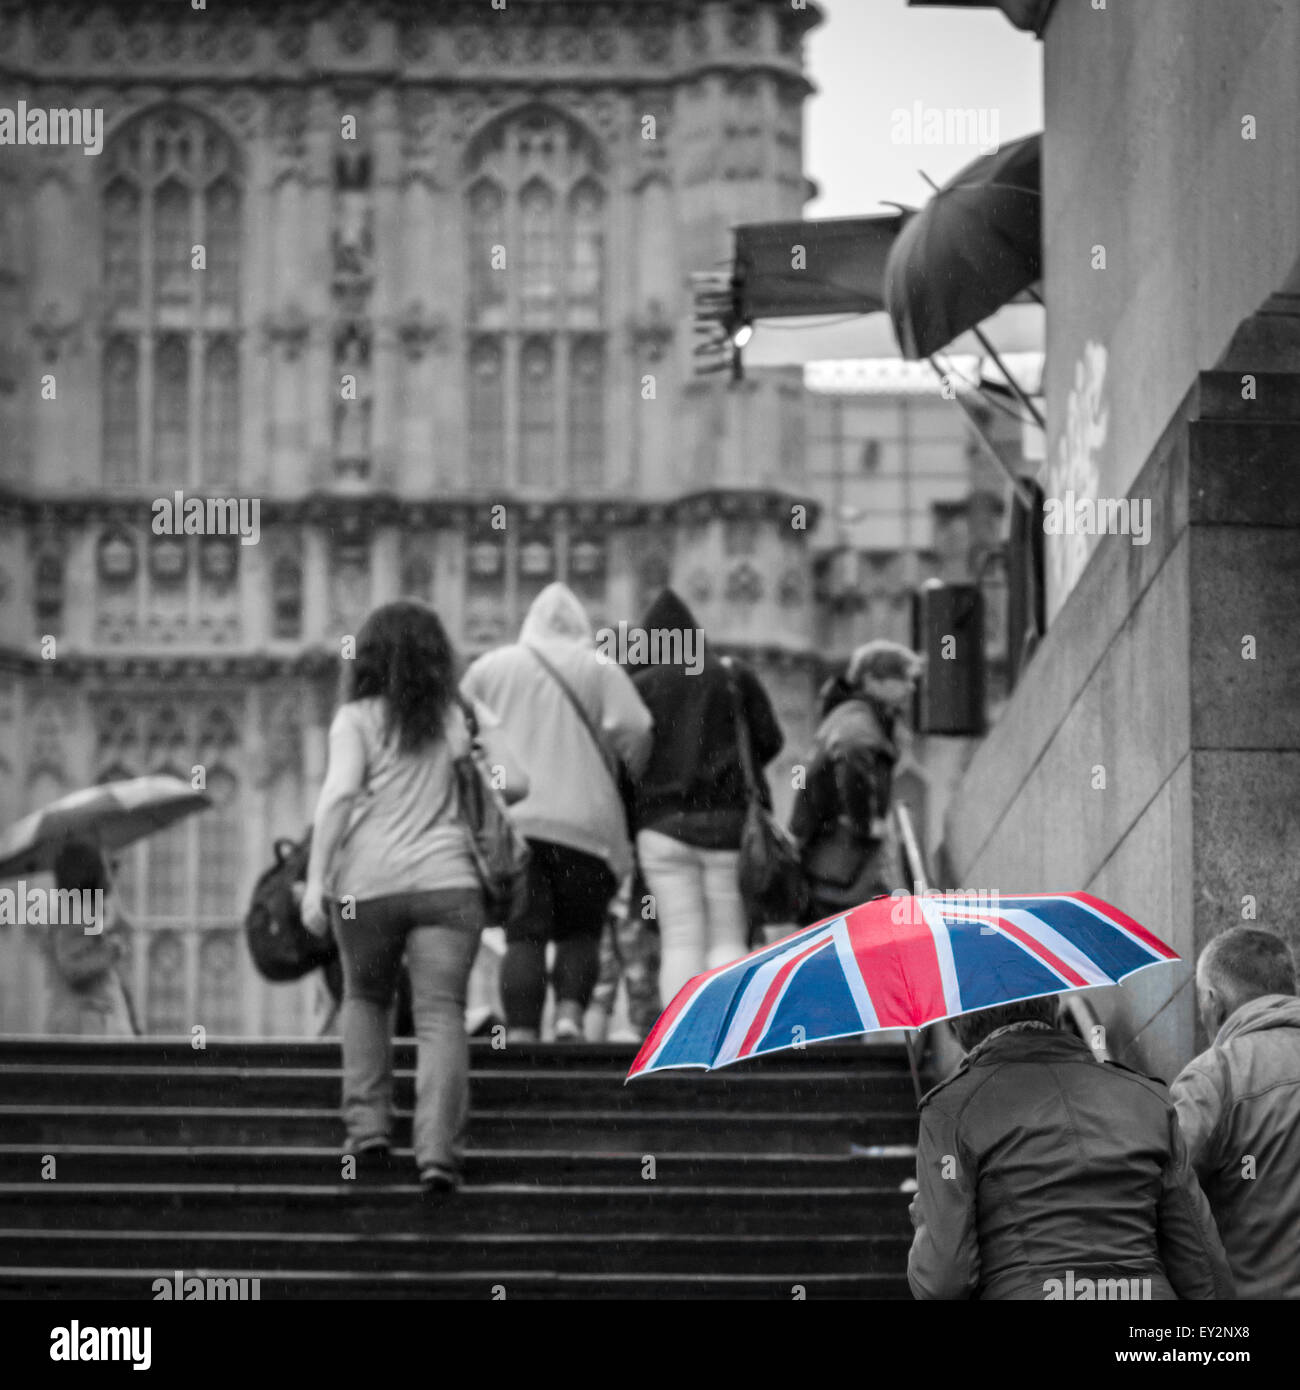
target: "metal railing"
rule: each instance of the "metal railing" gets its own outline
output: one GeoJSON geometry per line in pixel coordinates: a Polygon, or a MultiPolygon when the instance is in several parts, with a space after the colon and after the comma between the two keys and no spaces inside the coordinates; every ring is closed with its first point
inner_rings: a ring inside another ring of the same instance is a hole
{"type": "MultiPolygon", "coordinates": [[[[893,816],[907,874],[909,891],[919,895],[927,891],[929,879],[926,871],[924,857],[912,823],[910,813],[905,805],[895,802],[893,806],[893,816]]],[[[916,1099],[919,1105],[923,1092],[920,1076],[920,1058],[918,1044],[919,1030],[907,1030],[904,1035],[916,1099]]]]}

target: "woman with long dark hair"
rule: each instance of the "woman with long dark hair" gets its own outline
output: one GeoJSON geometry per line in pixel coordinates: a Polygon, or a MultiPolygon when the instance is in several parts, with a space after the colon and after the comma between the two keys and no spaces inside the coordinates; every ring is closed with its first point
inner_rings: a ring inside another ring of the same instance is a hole
{"type": "MultiPolygon", "coordinates": [[[[439,617],[424,604],[401,600],[375,609],[362,626],[347,677],[347,692],[330,729],[328,766],[318,802],[303,907],[304,922],[322,935],[332,920],[343,965],[343,1110],[350,1150],[369,1164],[386,1162],[391,1138],[392,1086],[390,1011],[405,952],[418,1050],[414,1144],[416,1162],[427,1191],[445,1191],[458,1186],[468,1102],[468,1048],[464,1019],[467,984],[485,922],[483,893],[457,802],[453,760],[469,747],[469,727],[456,695],[457,675],[454,651],[439,617]]],[[[527,786],[488,709],[477,704],[474,711],[493,763],[502,765],[511,795],[522,795],[527,786]]]]}

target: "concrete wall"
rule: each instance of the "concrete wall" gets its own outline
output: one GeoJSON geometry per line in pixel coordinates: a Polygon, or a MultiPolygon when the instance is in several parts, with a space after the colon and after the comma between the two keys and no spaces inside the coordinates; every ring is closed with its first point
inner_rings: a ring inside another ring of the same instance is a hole
{"type": "Polygon", "coordinates": [[[1300,499],[1291,463],[1300,447],[1300,376],[1257,375],[1261,398],[1243,402],[1237,370],[1202,374],[1133,484],[1134,495],[1153,499],[1150,543],[1139,547],[1123,536],[1102,536],[1080,581],[1038,650],[1003,717],[975,755],[950,808],[944,847],[959,883],[1003,892],[1087,890],[1114,902],[1175,947],[1186,962],[1152,969],[1091,997],[1108,1028],[1112,1055],[1170,1079],[1199,1046],[1190,969],[1198,950],[1217,930],[1246,920],[1279,931],[1300,946],[1300,926],[1292,909],[1300,803],[1300,499]]]}
{"type": "MultiPolygon", "coordinates": [[[[1196,373],[1216,363],[1235,327],[1278,286],[1300,251],[1300,86],[1295,79],[1300,45],[1300,8],[1290,0],[1149,0],[1094,9],[1091,0],[1058,0],[1044,35],[1046,133],[1043,164],[1049,438],[1044,487],[1050,495],[1090,479],[1096,496],[1124,496],[1196,373]],[[1105,377],[1095,398],[1076,377],[1090,342],[1106,352],[1105,377]],[[1105,270],[1090,266],[1095,245],[1106,248],[1105,270]],[[1083,425],[1098,412],[1106,424],[1088,436],[1083,425]],[[1255,117],[1255,139],[1243,139],[1243,119],[1255,117]]],[[[1058,610],[1091,548],[1085,540],[1049,563],[1049,607],[1058,610]]]]}

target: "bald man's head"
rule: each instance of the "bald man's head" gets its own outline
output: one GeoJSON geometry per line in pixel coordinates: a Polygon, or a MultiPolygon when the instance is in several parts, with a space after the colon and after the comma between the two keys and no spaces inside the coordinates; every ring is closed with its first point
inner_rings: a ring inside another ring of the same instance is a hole
{"type": "Polygon", "coordinates": [[[1296,995],[1296,974],[1294,960],[1286,942],[1274,933],[1257,928],[1240,926],[1231,928],[1214,937],[1201,954],[1197,965],[1196,980],[1199,1008],[1207,1032],[1212,1039],[1229,1016],[1243,1005],[1261,996],[1275,994],[1296,995]]]}

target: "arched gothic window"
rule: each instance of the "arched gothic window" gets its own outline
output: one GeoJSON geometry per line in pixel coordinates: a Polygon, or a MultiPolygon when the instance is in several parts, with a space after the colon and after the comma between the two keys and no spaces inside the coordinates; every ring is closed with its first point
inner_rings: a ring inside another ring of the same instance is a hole
{"type": "Polygon", "coordinates": [[[235,776],[222,766],[209,770],[206,787],[213,801],[211,809],[195,819],[199,843],[198,888],[198,913],[202,918],[225,919],[230,917],[244,867],[241,852],[241,840],[245,816],[239,800],[239,785],[235,776]]]}
{"type": "Polygon", "coordinates": [[[238,153],[232,141],[208,118],[175,104],[144,111],[116,133],[105,149],[101,207],[106,346],[102,366],[104,476],[109,484],[167,483],[176,486],[233,481],[237,466],[239,391],[237,345],[242,198],[238,153]],[[195,267],[195,247],[203,247],[204,268],[195,267]]]}
{"type": "Polygon", "coordinates": [[[549,106],[533,105],[494,118],[468,145],[464,165],[468,266],[470,341],[467,364],[470,484],[502,483],[530,488],[585,486],[599,488],[604,482],[604,333],[607,315],[605,155],[599,142],[578,122],[549,106]]]}
{"type": "Polygon", "coordinates": [[[569,373],[569,455],[574,482],[586,486],[600,486],[603,467],[605,395],[604,352],[600,338],[590,337],[576,340],[573,345],[569,373]]]}
{"type": "Polygon", "coordinates": [[[471,481],[483,485],[500,484],[505,478],[504,458],[505,448],[503,353],[501,339],[494,335],[483,337],[470,348],[469,408],[471,481]]]}
{"type": "Polygon", "coordinates": [[[526,485],[544,487],[552,484],[555,453],[556,398],[552,346],[547,338],[530,338],[524,344],[521,361],[522,395],[520,455],[520,480],[526,485]]]}

